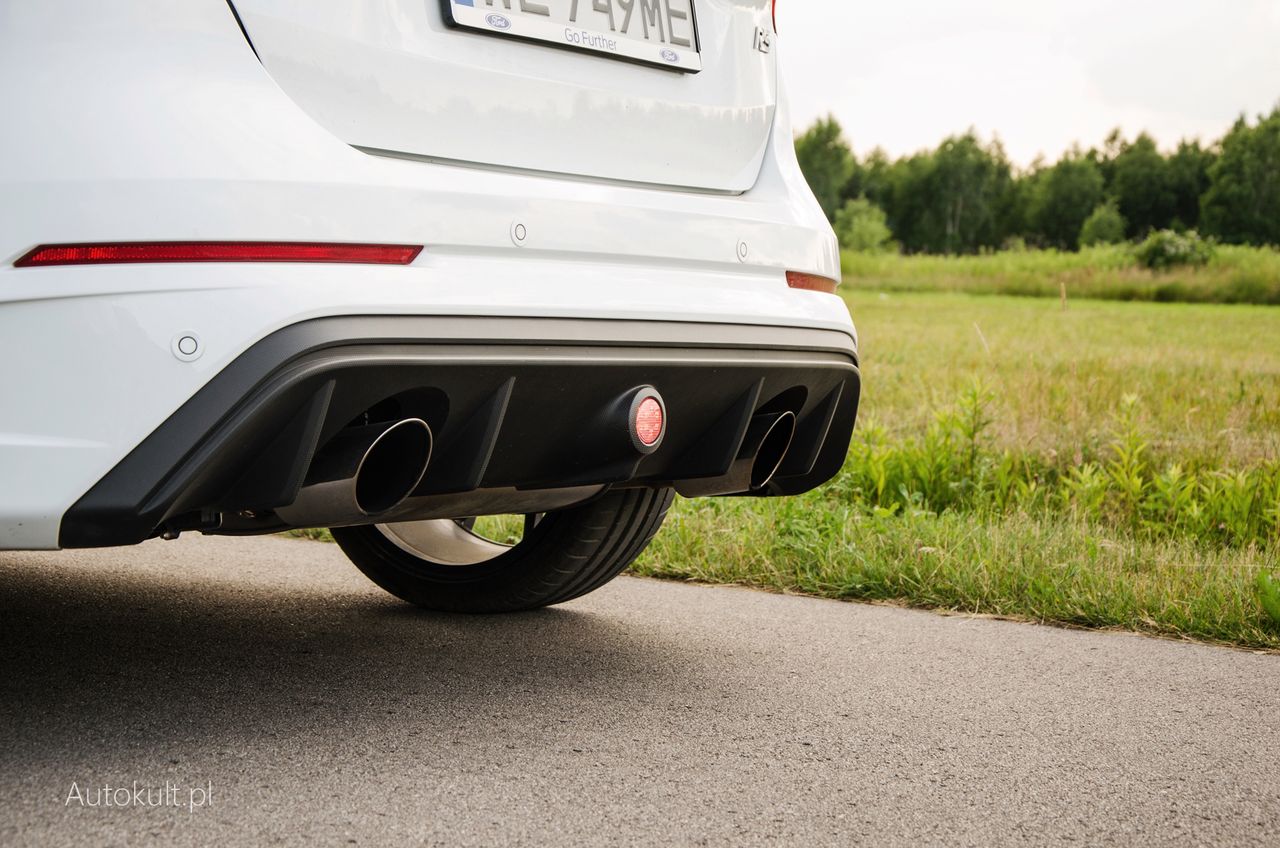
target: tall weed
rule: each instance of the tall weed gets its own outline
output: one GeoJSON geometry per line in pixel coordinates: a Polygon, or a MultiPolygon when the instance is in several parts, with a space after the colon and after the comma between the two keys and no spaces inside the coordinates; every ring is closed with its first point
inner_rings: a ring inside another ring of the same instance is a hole
{"type": "Polygon", "coordinates": [[[1196,467],[1175,463],[1158,466],[1149,461],[1150,443],[1140,430],[1137,398],[1127,397],[1117,411],[1099,462],[1078,455],[1069,459],[994,448],[987,432],[997,420],[994,395],[984,386],[974,385],[953,405],[938,411],[923,432],[891,440],[884,428],[872,423],[857,431],[847,462],[828,495],[869,513],[883,514],[965,512],[1047,514],[1061,513],[1151,537],[1176,537],[1237,547],[1252,545],[1271,547],[1280,541],[1280,463],[1265,462],[1243,469],[1196,467]]]}

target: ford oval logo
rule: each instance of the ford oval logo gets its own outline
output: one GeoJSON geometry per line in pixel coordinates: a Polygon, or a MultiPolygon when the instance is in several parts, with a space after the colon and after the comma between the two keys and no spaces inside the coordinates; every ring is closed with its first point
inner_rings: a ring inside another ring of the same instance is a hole
{"type": "Polygon", "coordinates": [[[677,63],[680,59],[679,55],[676,51],[669,49],[663,49],[660,54],[664,60],[670,63],[677,63]]]}
{"type": "Polygon", "coordinates": [[[512,25],[510,19],[498,14],[490,14],[486,16],[486,22],[494,28],[504,30],[509,29],[512,25]]]}

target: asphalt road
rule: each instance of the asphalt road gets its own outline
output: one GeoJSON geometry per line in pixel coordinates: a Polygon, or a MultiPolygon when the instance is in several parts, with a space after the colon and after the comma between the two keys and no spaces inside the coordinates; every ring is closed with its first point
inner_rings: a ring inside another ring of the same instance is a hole
{"type": "Polygon", "coordinates": [[[299,540],[185,539],[120,551],[0,555],[0,845],[200,844],[535,845],[984,845],[1001,844],[1280,845],[1280,657],[1121,635],[1079,632],[757,593],[625,579],[560,609],[511,617],[471,618],[420,613],[379,593],[331,546],[299,540]]]}

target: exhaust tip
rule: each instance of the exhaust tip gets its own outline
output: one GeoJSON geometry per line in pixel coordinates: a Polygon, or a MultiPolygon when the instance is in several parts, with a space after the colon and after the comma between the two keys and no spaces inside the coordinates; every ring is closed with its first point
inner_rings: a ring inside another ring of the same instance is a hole
{"type": "Polygon", "coordinates": [[[752,491],[761,489],[771,481],[782,464],[794,438],[796,426],[796,417],[794,413],[787,411],[777,415],[764,436],[752,465],[750,486],[752,491]]]}
{"type": "Polygon", "coordinates": [[[411,495],[425,475],[432,454],[433,438],[429,425],[421,419],[412,418],[400,421],[386,429],[367,449],[355,474],[355,500],[357,508],[365,515],[372,516],[386,512],[398,505],[411,495]]]}

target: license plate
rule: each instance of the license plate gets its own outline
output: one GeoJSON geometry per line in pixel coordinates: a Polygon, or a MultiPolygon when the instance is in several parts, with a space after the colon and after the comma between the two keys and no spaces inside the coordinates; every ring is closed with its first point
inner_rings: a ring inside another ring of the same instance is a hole
{"type": "Polygon", "coordinates": [[[695,0],[443,0],[446,21],[459,28],[589,52],[602,56],[693,73],[702,69],[693,4],[695,0]]]}

